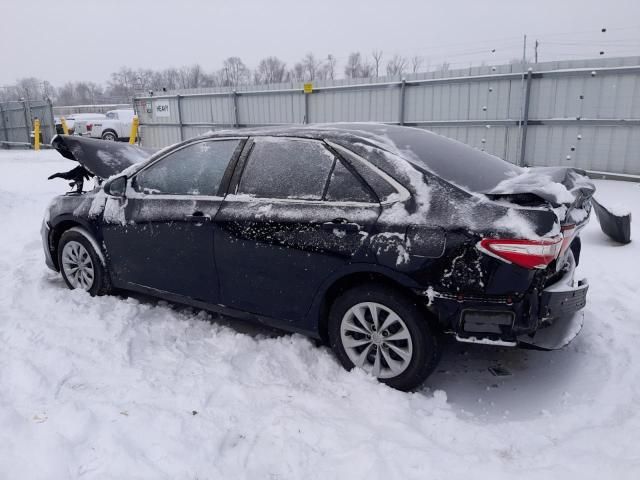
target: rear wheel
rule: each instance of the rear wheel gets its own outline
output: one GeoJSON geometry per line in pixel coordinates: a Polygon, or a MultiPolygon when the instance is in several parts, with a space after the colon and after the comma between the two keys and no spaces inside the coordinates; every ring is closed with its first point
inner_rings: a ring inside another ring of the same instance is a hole
{"type": "Polygon", "coordinates": [[[58,244],[58,264],[63,278],[69,289],[81,289],[89,292],[92,296],[108,294],[110,290],[110,282],[101,257],[94,246],[94,242],[89,239],[88,234],[82,233],[76,229],[72,229],[63,233],[58,244]]]}
{"type": "Polygon", "coordinates": [[[117,136],[115,132],[111,131],[105,131],[102,135],[101,139],[102,138],[104,140],[111,141],[115,141],[117,140],[117,136]]]}
{"type": "Polygon", "coordinates": [[[388,385],[401,390],[410,390],[420,385],[434,369],[440,357],[440,348],[437,336],[432,333],[424,313],[411,298],[394,289],[375,284],[370,284],[348,290],[334,302],[329,315],[329,335],[331,346],[344,367],[349,370],[355,367],[361,368],[388,385]]]}

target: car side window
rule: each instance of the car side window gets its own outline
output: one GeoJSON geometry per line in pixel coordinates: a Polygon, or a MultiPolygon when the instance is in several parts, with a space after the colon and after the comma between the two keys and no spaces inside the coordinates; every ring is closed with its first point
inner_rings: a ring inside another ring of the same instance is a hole
{"type": "Polygon", "coordinates": [[[143,170],[135,177],[134,188],[138,191],[146,194],[197,195],[216,196],[227,166],[241,140],[234,139],[232,140],[204,141],[191,144],[171,153],[148,168],[143,170]]]}
{"type": "Polygon", "coordinates": [[[331,201],[376,202],[378,201],[373,196],[349,170],[343,165],[341,161],[336,161],[335,167],[331,175],[329,186],[326,195],[326,200],[331,201]]]}
{"type": "Polygon", "coordinates": [[[315,200],[321,200],[330,173],[336,157],[320,142],[299,139],[272,137],[257,137],[247,161],[238,188],[238,194],[246,194],[264,198],[315,200]]]}

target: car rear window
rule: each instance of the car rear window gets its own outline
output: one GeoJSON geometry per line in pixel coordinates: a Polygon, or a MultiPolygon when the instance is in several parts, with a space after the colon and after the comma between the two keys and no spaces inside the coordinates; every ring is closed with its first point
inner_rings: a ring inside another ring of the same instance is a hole
{"type": "Polygon", "coordinates": [[[445,180],[472,192],[486,192],[491,190],[502,181],[521,173],[522,169],[495,156],[458,142],[422,129],[401,127],[381,126],[380,132],[374,132],[389,139],[401,151],[402,156],[445,180]]]}
{"type": "Polygon", "coordinates": [[[288,138],[257,137],[244,169],[238,189],[238,194],[247,194],[263,198],[320,200],[336,157],[320,142],[288,138]]]}

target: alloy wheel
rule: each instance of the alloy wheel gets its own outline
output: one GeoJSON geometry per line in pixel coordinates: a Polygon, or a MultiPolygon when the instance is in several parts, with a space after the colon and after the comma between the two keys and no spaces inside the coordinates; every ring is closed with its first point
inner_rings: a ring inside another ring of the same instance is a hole
{"type": "Polygon", "coordinates": [[[93,285],[95,276],[94,266],[90,255],[86,248],[80,243],[76,241],[69,241],[64,245],[62,253],[62,266],[65,276],[73,288],[78,288],[89,291],[93,285]]]}
{"type": "Polygon", "coordinates": [[[340,335],[342,344],[347,355],[354,365],[365,370],[378,378],[391,378],[399,375],[406,370],[410,363],[413,355],[413,345],[410,332],[402,318],[391,309],[381,304],[373,302],[362,302],[351,307],[343,316],[340,327],[340,335]]]}

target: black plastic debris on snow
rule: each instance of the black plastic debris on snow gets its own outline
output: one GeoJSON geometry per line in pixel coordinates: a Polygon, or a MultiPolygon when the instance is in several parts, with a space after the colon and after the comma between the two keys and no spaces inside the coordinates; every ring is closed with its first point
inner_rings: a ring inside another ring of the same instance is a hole
{"type": "Polygon", "coordinates": [[[630,234],[631,214],[619,215],[614,214],[608,209],[592,198],[592,203],[602,230],[605,234],[615,241],[622,244],[627,244],[631,242],[630,234]]]}

